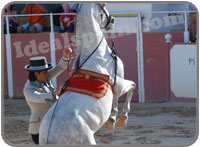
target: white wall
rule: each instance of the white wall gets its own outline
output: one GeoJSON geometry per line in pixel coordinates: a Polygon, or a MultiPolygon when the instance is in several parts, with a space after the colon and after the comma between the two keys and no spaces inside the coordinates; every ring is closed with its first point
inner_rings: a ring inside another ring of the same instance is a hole
{"type": "Polygon", "coordinates": [[[148,12],[152,10],[152,4],[150,3],[132,3],[134,2],[130,3],[132,2],[126,3],[128,2],[119,3],[115,3],[111,2],[113,3],[107,3],[106,6],[110,13],[130,13],[141,12],[139,11],[144,12],[148,12]]]}
{"type": "MultiPolygon", "coordinates": [[[[141,15],[144,19],[142,20],[143,26],[143,32],[163,32],[180,31],[184,31],[185,24],[184,17],[183,13],[175,16],[168,16],[168,13],[150,14],[154,11],[182,11],[189,10],[190,5],[186,3],[184,4],[173,4],[147,3],[136,3],[132,2],[124,3],[126,2],[120,3],[115,3],[111,2],[113,3],[107,3],[107,8],[111,14],[124,14],[134,14],[140,12],[143,14],[141,15]],[[146,12],[150,12],[150,13],[145,13],[146,12]]],[[[127,24],[132,27],[133,26],[135,26],[134,23],[137,23],[132,20],[131,17],[127,17],[124,19],[121,17],[118,18],[116,18],[116,26],[121,26],[122,23],[127,24]]],[[[135,31],[134,27],[132,31],[136,32],[135,31]]],[[[189,22],[189,18],[188,16],[188,20],[189,22]]]]}
{"type": "MultiPolygon", "coordinates": [[[[110,13],[111,14],[135,14],[139,12],[151,12],[152,10],[152,4],[148,3],[113,3],[107,3],[106,7],[110,13]]],[[[115,27],[112,33],[136,33],[137,31],[137,17],[115,17],[115,27]]],[[[144,31],[149,31],[149,22],[146,22],[144,31]]],[[[149,17],[152,15],[150,14],[144,14],[141,16],[149,17]]]]}
{"type": "Polygon", "coordinates": [[[197,46],[195,45],[186,44],[184,45],[174,45],[170,52],[170,73],[171,89],[175,96],[178,97],[193,98],[197,98],[197,91],[198,93],[197,84],[197,46]]]}
{"type": "Polygon", "coordinates": [[[135,17],[115,17],[115,21],[114,25],[115,23],[114,29],[110,32],[115,33],[136,33],[137,31],[137,18],[135,17]]]}

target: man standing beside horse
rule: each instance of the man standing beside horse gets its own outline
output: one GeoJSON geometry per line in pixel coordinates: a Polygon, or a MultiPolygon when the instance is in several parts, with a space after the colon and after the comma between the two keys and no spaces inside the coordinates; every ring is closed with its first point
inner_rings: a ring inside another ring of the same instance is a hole
{"type": "Polygon", "coordinates": [[[63,86],[59,86],[57,90],[54,87],[51,81],[51,80],[59,75],[67,68],[69,61],[69,56],[72,52],[71,48],[68,47],[63,50],[63,56],[60,60],[56,67],[51,70],[50,70],[52,67],[51,63],[47,63],[46,58],[41,56],[30,58],[30,64],[25,66],[25,69],[30,72],[29,73],[28,78],[29,78],[25,85],[24,89],[23,93],[24,91],[25,98],[31,110],[31,115],[29,125],[29,133],[31,134],[33,142],[36,144],[39,144],[39,130],[40,124],[45,114],[49,109],[51,107],[49,103],[48,104],[48,100],[56,100],[56,96],[60,95],[62,87],[63,86]]]}

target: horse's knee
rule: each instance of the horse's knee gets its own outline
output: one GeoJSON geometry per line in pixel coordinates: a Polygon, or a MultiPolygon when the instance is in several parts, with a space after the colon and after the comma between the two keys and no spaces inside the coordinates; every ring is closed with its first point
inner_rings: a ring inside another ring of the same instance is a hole
{"type": "Polygon", "coordinates": [[[134,81],[132,84],[133,90],[136,88],[136,83],[134,81]]]}

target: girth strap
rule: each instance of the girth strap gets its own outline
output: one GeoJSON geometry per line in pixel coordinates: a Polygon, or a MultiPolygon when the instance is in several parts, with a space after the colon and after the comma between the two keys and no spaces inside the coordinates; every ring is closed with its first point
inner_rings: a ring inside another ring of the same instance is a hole
{"type": "MultiPolygon", "coordinates": [[[[91,71],[81,69],[78,73],[75,74],[71,80],[70,80],[65,89],[64,89],[62,94],[65,92],[69,91],[83,94],[91,96],[98,99],[104,97],[106,94],[108,89],[111,89],[112,91],[112,87],[110,83],[109,82],[109,75],[107,75],[91,71]]],[[[70,74],[73,74],[74,71],[71,71],[70,74]]]]}

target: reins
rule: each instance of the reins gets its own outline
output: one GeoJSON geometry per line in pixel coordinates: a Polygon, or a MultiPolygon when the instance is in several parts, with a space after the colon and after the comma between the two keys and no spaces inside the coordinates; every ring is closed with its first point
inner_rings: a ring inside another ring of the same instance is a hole
{"type": "Polygon", "coordinates": [[[91,51],[93,52],[91,53],[90,54],[83,62],[84,63],[80,63],[82,64],[77,68],[76,69],[74,73],[70,76],[68,80],[66,80],[62,88],[61,93],[62,93],[65,88],[66,90],[67,85],[69,82],[77,72],[79,72],[81,68],[87,61],[96,51],[99,47],[102,42],[104,37],[102,35],[102,37],[99,43],[95,49],[96,50],[91,51]]]}
{"type": "Polygon", "coordinates": [[[116,83],[117,71],[118,67],[117,66],[117,51],[115,47],[115,44],[113,39],[111,39],[112,43],[112,46],[111,51],[112,49],[111,56],[113,57],[115,64],[115,68],[114,81],[113,85],[114,87],[116,83]]]}

